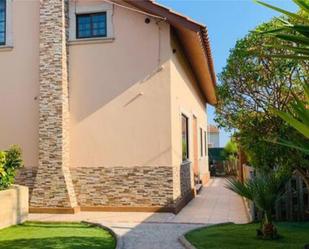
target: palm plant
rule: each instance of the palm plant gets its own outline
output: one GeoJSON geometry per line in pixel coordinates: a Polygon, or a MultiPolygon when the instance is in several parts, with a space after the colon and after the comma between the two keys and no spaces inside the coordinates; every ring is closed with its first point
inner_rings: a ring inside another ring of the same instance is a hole
{"type": "Polygon", "coordinates": [[[294,3],[298,5],[301,11],[298,13],[293,13],[263,2],[258,0],[255,0],[257,3],[281,13],[285,16],[289,18],[289,21],[286,19],[279,18],[282,24],[278,29],[271,30],[263,33],[268,33],[287,43],[286,45],[270,45],[271,47],[276,48],[283,49],[289,52],[289,54],[276,54],[272,55],[273,57],[286,58],[305,60],[309,60],[309,0],[293,0],[294,3]]]}
{"type": "Polygon", "coordinates": [[[279,143],[286,146],[300,150],[309,155],[309,108],[308,110],[309,104],[309,85],[304,85],[304,91],[305,95],[304,100],[300,100],[297,96],[294,96],[295,101],[292,103],[291,108],[291,113],[287,113],[279,110],[273,110],[274,112],[293,127],[299,132],[305,136],[305,142],[287,141],[283,140],[279,143]]]}
{"type": "Polygon", "coordinates": [[[277,237],[277,229],[273,223],[272,216],[272,209],[277,201],[283,194],[283,188],[289,178],[287,174],[282,171],[273,171],[266,173],[262,173],[257,175],[251,179],[245,181],[245,182],[235,179],[229,179],[226,187],[239,195],[251,200],[262,214],[261,225],[260,229],[257,230],[259,236],[260,234],[265,239],[273,239],[277,237]]]}

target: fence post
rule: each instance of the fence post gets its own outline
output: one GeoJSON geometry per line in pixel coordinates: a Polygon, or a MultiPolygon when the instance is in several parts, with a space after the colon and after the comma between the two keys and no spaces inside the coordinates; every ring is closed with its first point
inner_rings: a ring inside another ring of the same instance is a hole
{"type": "Polygon", "coordinates": [[[298,174],[297,179],[297,185],[298,201],[298,206],[299,220],[304,220],[304,196],[303,185],[303,181],[302,176],[301,178],[298,174]]]}
{"type": "Polygon", "coordinates": [[[293,204],[292,191],[291,180],[289,180],[286,186],[287,191],[286,192],[286,219],[288,220],[292,220],[293,216],[293,204]]]}

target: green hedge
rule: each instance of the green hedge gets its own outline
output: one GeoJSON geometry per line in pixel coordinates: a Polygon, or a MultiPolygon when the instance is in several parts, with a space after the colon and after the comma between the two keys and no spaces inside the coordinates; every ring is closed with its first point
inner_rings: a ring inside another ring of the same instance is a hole
{"type": "Polygon", "coordinates": [[[0,190],[6,189],[6,188],[10,187],[10,185],[14,183],[16,172],[16,170],[22,167],[23,166],[22,155],[20,147],[16,145],[12,145],[8,150],[4,151],[0,151],[0,190]]]}

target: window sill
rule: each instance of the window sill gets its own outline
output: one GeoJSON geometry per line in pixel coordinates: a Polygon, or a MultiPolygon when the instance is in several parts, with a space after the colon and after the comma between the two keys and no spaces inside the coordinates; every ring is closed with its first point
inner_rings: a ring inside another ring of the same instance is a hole
{"type": "Polygon", "coordinates": [[[0,52],[5,51],[12,51],[13,50],[13,46],[7,45],[0,45],[0,52]]]}
{"type": "Polygon", "coordinates": [[[79,45],[90,44],[107,43],[113,42],[116,39],[114,38],[110,38],[112,37],[106,38],[106,37],[104,38],[91,38],[79,39],[71,40],[69,41],[69,45],[79,45]]]}

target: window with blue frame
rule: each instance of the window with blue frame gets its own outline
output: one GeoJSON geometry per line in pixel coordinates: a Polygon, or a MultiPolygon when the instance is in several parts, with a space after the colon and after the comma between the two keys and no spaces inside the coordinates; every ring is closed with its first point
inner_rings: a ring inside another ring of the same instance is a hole
{"type": "Polygon", "coordinates": [[[106,12],[100,12],[102,13],[84,14],[78,14],[76,17],[77,23],[76,28],[77,26],[77,38],[81,39],[84,38],[88,38],[105,37],[108,35],[107,34],[106,12]]]}
{"type": "Polygon", "coordinates": [[[6,0],[0,0],[0,45],[4,45],[6,41],[6,0]]]}

